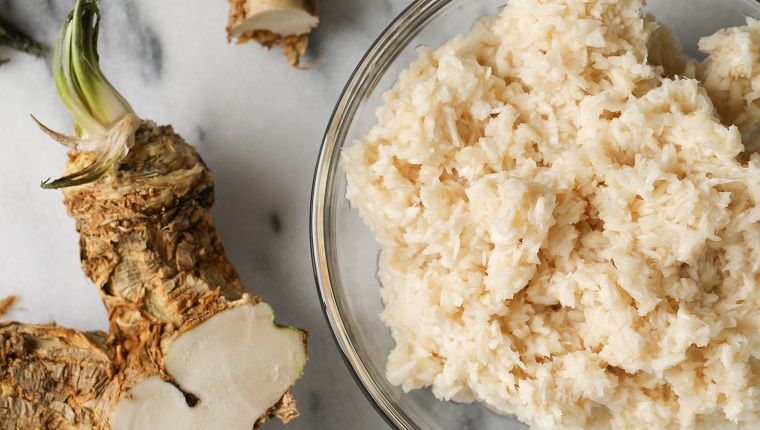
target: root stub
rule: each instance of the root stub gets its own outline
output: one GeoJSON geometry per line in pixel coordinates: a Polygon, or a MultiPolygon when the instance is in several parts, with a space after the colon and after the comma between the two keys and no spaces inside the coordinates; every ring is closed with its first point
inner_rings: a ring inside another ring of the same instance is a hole
{"type": "Polygon", "coordinates": [[[268,48],[275,46],[283,47],[289,64],[295,67],[299,67],[300,57],[305,53],[308,43],[308,35],[317,26],[319,22],[316,0],[229,0],[231,5],[229,23],[227,28],[229,40],[236,38],[238,43],[254,40],[268,48]]]}

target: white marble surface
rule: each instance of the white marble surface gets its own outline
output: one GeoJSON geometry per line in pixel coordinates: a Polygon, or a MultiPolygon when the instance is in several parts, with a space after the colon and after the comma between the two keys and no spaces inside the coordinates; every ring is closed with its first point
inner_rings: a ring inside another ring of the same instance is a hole
{"type": "MultiPolygon", "coordinates": [[[[224,32],[228,8],[226,0],[103,0],[101,6],[104,18],[100,39],[101,63],[105,73],[130,102],[140,116],[173,125],[188,141],[194,144],[216,175],[216,221],[228,254],[249,289],[274,305],[280,323],[302,327],[310,332],[309,361],[303,378],[293,389],[302,414],[287,429],[377,429],[388,428],[353,381],[335,345],[321,311],[310,260],[308,222],[311,182],[321,139],[333,106],[355,65],[382,29],[406,6],[409,0],[321,0],[321,26],[314,32],[308,62],[320,58],[319,66],[306,72],[289,68],[279,52],[268,52],[256,45],[227,45],[224,32]]],[[[10,56],[11,62],[0,68],[0,218],[0,298],[13,293],[22,299],[5,319],[36,323],[54,322],[82,330],[107,329],[106,315],[94,288],[81,272],[78,257],[78,239],[73,220],[66,215],[60,191],[41,190],[39,181],[59,175],[66,159],[65,150],[42,134],[31,121],[30,113],[55,130],[70,131],[71,120],[57,96],[51,74],[51,56],[41,61],[0,47],[0,56],[10,56]]],[[[52,46],[62,19],[74,5],[73,0],[0,0],[0,12],[38,39],[52,46]]],[[[268,421],[264,428],[281,428],[279,422],[268,421]]]]}

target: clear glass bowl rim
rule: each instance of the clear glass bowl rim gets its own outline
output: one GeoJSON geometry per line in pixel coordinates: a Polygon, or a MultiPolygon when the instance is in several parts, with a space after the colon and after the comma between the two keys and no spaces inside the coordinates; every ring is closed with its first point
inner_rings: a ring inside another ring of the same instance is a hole
{"type": "Polygon", "coordinates": [[[373,89],[389,65],[429,19],[453,0],[416,0],[401,13],[378,37],[355,69],[340,96],[328,124],[319,154],[312,189],[310,211],[310,240],[313,269],[323,312],[346,365],[357,383],[374,407],[391,426],[400,430],[419,430],[418,426],[386,396],[371,376],[356,349],[350,335],[350,329],[341,318],[332,280],[337,279],[337,268],[329,262],[335,261],[333,217],[331,204],[341,148],[352,119],[364,100],[364,96],[373,89]]]}

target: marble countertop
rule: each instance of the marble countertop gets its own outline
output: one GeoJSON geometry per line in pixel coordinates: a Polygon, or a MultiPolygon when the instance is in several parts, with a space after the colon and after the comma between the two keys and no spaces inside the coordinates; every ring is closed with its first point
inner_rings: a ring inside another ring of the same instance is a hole
{"type": "MultiPolygon", "coordinates": [[[[340,355],[322,313],[312,270],[309,242],[309,201],[314,168],[325,127],[343,86],[364,52],[390,21],[408,4],[409,0],[320,0],[321,25],[313,34],[307,63],[320,59],[318,66],[308,71],[291,69],[279,51],[266,51],[256,44],[229,45],[225,36],[228,7],[226,0],[164,0],[101,1],[103,20],[100,41],[102,70],[142,117],[173,126],[187,141],[195,145],[216,176],[217,204],[213,212],[229,257],[237,268],[245,285],[274,306],[279,323],[301,327],[310,332],[309,359],[303,379],[293,389],[302,414],[287,429],[377,429],[388,428],[353,380],[340,355]]],[[[73,220],[66,215],[60,191],[41,190],[39,181],[60,175],[67,151],[40,132],[30,118],[30,113],[54,130],[71,130],[71,120],[57,96],[51,74],[51,55],[41,60],[0,47],[0,56],[12,59],[0,68],[0,141],[2,145],[0,189],[0,298],[17,294],[21,299],[5,319],[34,323],[56,321],[59,325],[85,330],[107,330],[106,313],[94,288],[80,270],[78,239],[73,220]]],[[[0,13],[46,44],[53,45],[61,20],[73,6],[74,0],[0,0],[0,13]]],[[[281,428],[280,422],[269,420],[263,428],[281,428]]]]}

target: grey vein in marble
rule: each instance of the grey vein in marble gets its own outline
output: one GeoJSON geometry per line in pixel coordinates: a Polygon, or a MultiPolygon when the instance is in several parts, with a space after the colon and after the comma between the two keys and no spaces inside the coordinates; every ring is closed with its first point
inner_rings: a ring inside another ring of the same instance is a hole
{"type": "Polygon", "coordinates": [[[283,229],[281,220],[280,219],[279,214],[275,211],[273,211],[270,215],[269,220],[270,222],[270,226],[272,230],[275,234],[279,234],[282,233],[282,229],[283,229]]]}
{"type": "Polygon", "coordinates": [[[51,0],[30,0],[26,1],[16,0],[0,0],[0,14],[34,39],[47,46],[51,51],[47,58],[52,57],[52,52],[60,25],[67,12],[63,12],[65,8],[61,8],[61,2],[55,3],[51,0]]]}
{"type": "Polygon", "coordinates": [[[207,138],[207,133],[205,127],[196,124],[195,129],[195,133],[197,137],[192,143],[196,148],[199,152],[204,153],[209,149],[209,146],[207,138]]]}

